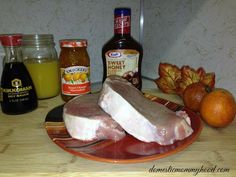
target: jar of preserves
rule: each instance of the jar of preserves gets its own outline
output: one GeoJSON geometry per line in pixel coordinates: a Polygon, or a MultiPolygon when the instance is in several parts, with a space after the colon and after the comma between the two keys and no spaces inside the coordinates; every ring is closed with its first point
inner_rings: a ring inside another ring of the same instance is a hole
{"type": "Polygon", "coordinates": [[[63,101],[67,101],[76,96],[82,94],[90,93],[91,89],[90,88],[90,60],[89,56],[87,52],[87,40],[83,39],[64,39],[59,41],[60,43],[61,50],[59,58],[60,59],[61,81],[61,94],[63,101]]]}
{"type": "Polygon", "coordinates": [[[60,83],[59,62],[57,54],[55,47],[54,39],[52,34],[28,34],[23,36],[22,40],[23,52],[23,59],[24,63],[30,74],[34,83],[38,99],[44,99],[48,98],[53,97],[59,94],[60,90],[60,83]]]}

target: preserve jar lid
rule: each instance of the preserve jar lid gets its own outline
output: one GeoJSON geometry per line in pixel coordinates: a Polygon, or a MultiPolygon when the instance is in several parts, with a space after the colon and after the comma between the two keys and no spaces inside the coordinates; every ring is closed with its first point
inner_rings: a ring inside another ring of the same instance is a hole
{"type": "Polygon", "coordinates": [[[22,43],[22,34],[4,34],[0,35],[0,41],[2,45],[3,46],[20,46],[22,43]]]}
{"type": "Polygon", "coordinates": [[[87,40],[85,39],[64,39],[59,41],[60,45],[60,47],[87,47],[87,40]]]}

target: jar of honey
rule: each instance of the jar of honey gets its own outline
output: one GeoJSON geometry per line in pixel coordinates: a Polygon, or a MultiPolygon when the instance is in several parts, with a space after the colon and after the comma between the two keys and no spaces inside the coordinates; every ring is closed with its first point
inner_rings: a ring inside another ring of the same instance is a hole
{"type": "Polygon", "coordinates": [[[56,96],[60,93],[59,62],[58,58],[57,53],[54,46],[55,46],[54,39],[52,34],[25,34],[22,39],[23,53],[23,61],[32,78],[36,91],[38,99],[44,99],[56,96]]]}
{"type": "Polygon", "coordinates": [[[89,93],[90,93],[91,90],[90,85],[90,60],[89,56],[87,52],[87,40],[83,39],[64,39],[59,41],[61,49],[61,50],[59,58],[60,62],[61,78],[61,95],[63,100],[67,102],[68,101],[72,98],[78,95],[89,93]]]}

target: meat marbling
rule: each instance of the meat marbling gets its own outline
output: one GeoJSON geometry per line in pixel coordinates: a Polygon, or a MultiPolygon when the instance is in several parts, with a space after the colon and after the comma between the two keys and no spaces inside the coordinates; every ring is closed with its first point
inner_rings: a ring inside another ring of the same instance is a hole
{"type": "Polygon", "coordinates": [[[123,129],[136,138],[142,141],[147,142],[156,142],[161,145],[165,145],[172,144],[177,140],[181,140],[191,135],[193,131],[190,125],[190,120],[188,116],[184,111],[174,112],[170,110],[163,105],[152,101],[144,97],[142,93],[126,80],[118,76],[110,76],[105,80],[100,96],[98,103],[103,110],[109,114],[110,114],[113,119],[120,124],[123,129]]]}
{"type": "Polygon", "coordinates": [[[64,105],[63,112],[63,118],[67,129],[70,135],[74,138],[81,140],[90,141],[90,140],[111,139],[117,141],[121,139],[125,136],[125,131],[121,128],[119,124],[113,120],[110,116],[99,107],[97,103],[98,103],[99,94],[89,94],[76,97],[64,105]]]}

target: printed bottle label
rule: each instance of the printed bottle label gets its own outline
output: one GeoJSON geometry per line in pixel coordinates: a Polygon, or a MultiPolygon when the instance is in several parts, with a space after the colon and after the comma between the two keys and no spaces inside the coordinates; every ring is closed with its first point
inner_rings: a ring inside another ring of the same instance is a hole
{"type": "Polygon", "coordinates": [[[115,16],[114,23],[114,30],[115,34],[128,34],[130,33],[131,25],[131,17],[129,16],[115,16]]]}
{"type": "Polygon", "coordinates": [[[135,50],[129,49],[122,49],[120,50],[109,50],[109,51],[105,53],[106,61],[107,76],[112,75],[117,75],[121,76],[125,78],[128,75],[133,75],[137,74],[138,70],[138,64],[139,56],[139,52],[135,50]]]}
{"type": "Polygon", "coordinates": [[[91,89],[90,88],[90,78],[89,80],[90,74],[90,69],[89,67],[81,66],[71,66],[73,67],[61,68],[61,74],[62,94],[67,95],[73,96],[81,94],[89,93],[91,89]]]}
{"type": "Polygon", "coordinates": [[[28,101],[30,93],[29,92],[33,89],[31,85],[23,87],[21,79],[17,78],[11,80],[11,88],[1,88],[1,98],[3,101],[3,95],[5,95],[9,102],[21,102],[28,101]]]}

